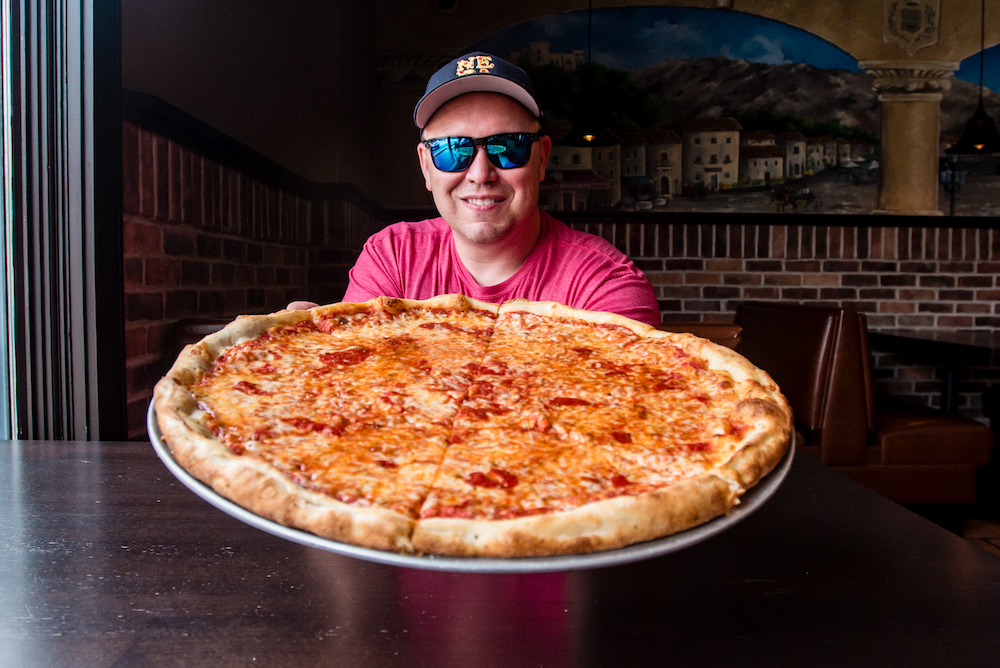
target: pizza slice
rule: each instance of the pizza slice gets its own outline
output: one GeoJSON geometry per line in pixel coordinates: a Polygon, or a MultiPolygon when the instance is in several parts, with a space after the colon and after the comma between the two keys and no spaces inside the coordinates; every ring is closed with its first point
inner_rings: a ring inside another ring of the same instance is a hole
{"type": "Polygon", "coordinates": [[[418,551],[456,555],[510,557],[580,553],[615,548],[673,533],[707,521],[732,505],[736,492],[721,479],[708,477],[681,481],[643,467],[610,451],[585,448],[554,433],[482,426],[469,423],[458,425],[415,528],[412,542],[418,551]]]}

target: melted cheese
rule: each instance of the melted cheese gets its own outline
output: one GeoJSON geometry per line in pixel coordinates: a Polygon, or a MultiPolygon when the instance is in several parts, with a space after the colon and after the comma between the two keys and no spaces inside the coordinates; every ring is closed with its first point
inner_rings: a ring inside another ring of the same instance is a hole
{"type": "Polygon", "coordinates": [[[204,413],[207,426],[235,452],[264,460],[302,486],[350,503],[388,508],[416,517],[454,516],[496,519],[563,510],[623,494],[638,494],[705,473],[729,460],[739,443],[741,426],[733,415],[739,389],[726,372],[710,371],[666,339],[645,339],[620,326],[580,326],[579,321],[514,312],[495,318],[487,313],[410,309],[398,314],[364,311],[297,325],[276,327],[255,339],[232,346],[218,357],[212,369],[191,388],[204,413]]]}

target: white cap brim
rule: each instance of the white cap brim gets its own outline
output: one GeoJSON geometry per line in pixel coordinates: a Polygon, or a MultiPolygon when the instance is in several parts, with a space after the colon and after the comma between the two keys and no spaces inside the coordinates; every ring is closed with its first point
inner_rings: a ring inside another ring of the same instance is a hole
{"type": "Polygon", "coordinates": [[[426,95],[419,103],[414,114],[414,120],[417,127],[423,129],[437,110],[450,100],[463,94],[473,92],[493,92],[502,94],[517,100],[535,117],[539,117],[540,113],[538,106],[531,94],[521,86],[514,82],[499,76],[474,75],[446,82],[426,95]]]}

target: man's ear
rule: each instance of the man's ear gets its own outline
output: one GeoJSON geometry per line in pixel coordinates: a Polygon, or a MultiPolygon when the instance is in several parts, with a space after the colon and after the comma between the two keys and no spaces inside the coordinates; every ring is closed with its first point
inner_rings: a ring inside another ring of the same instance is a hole
{"type": "Polygon", "coordinates": [[[433,167],[430,154],[425,145],[422,142],[417,144],[416,149],[417,151],[419,164],[425,181],[425,187],[428,191],[432,191],[432,188],[430,180],[430,171],[433,167]]]}
{"type": "Polygon", "coordinates": [[[547,163],[552,147],[552,139],[547,135],[543,135],[540,140],[540,154],[541,160],[540,181],[543,181],[545,177],[545,172],[547,168],[547,163]]]}

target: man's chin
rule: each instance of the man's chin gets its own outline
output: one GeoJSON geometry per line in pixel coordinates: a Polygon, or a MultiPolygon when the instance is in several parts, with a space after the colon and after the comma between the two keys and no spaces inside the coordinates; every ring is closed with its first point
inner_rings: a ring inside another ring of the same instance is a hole
{"type": "Polygon", "coordinates": [[[453,231],[471,243],[485,245],[500,242],[509,235],[513,225],[506,221],[498,222],[465,221],[451,226],[453,231]]]}

